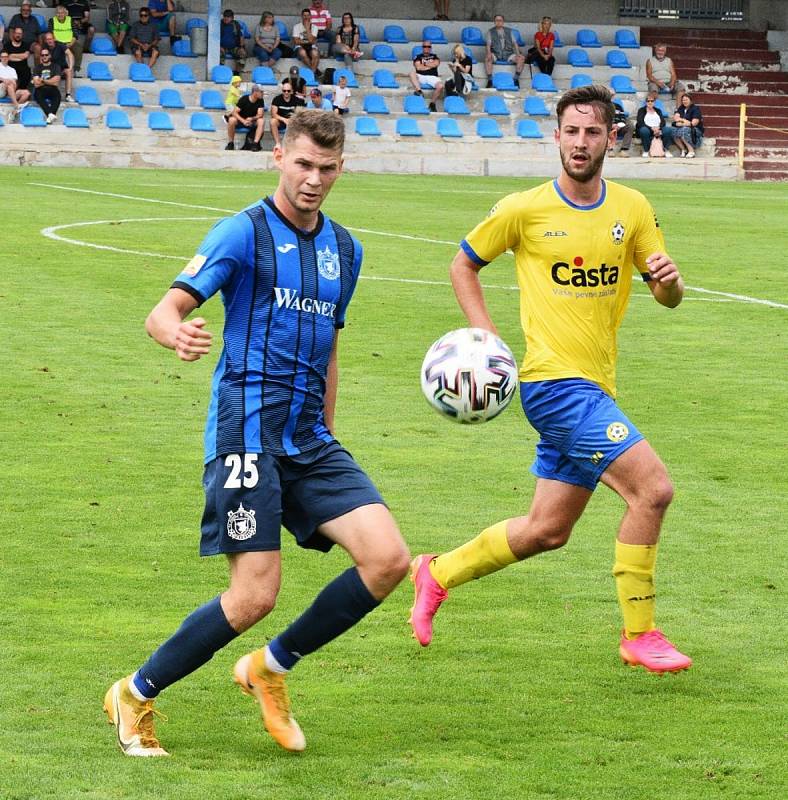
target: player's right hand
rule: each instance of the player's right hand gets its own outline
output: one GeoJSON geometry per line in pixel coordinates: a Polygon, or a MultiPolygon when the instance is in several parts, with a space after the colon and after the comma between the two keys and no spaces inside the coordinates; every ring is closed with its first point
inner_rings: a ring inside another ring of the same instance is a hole
{"type": "Polygon", "coordinates": [[[204,328],[207,321],[203,318],[199,317],[194,319],[181,322],[177,329],[175,339],[175,352],[180,359],[188,362],[195,361],[209,353],[212,341],[212,334],[204,328]]]}

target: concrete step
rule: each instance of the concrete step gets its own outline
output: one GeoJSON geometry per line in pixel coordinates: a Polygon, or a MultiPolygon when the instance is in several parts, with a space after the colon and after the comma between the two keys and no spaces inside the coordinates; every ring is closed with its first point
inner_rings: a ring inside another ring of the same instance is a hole
{"type": "Polygon", "coordinates": [[[667,28],[643,26],[640,30],[640,40],[641,44],[652,46],[663,41],[670,48],[679,48],[693,46],[715,47],[720,46],[757,48],[761,47],[768,49],[767,37],[765,32],[737,29],[717,29],[667,28]]]}

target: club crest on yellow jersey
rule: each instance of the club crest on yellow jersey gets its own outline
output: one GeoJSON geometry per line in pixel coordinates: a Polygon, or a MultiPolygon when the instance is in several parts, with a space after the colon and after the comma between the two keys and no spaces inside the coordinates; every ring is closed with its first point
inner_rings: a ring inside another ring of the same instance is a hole
{"type": "Polygon", "coordinates": [[[626,229],[623,223],[619,219],[611,226],[610,233],[611,239],[614,245],[619,245],[623,244],[626,232],[626,229]]]}

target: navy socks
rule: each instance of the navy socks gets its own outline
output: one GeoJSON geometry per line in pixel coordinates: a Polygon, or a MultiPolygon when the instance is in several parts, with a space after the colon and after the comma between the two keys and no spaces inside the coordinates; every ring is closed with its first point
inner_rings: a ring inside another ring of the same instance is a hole
{"type": "Polygon", "coordinates": [[[311,606],[282,633],[268,644],[271,653],[283,668],[290,669],[303,656],[308,655],[344,633],[381,603],[369,591],[362,581],[356,568],[352,567],[337,577],[320,592],[311,606]]]}
{"type": "Polygon", "coordinates": [[[214,654],[239,635],[227,621],[220,603],[220,598],[216,597],[196,610],[185,619],[176,633],[156,650],[134,676],[134,683],[137,690],[147,698],[153,698],[166,687],[189,674],[210,660],[214,654]]]}

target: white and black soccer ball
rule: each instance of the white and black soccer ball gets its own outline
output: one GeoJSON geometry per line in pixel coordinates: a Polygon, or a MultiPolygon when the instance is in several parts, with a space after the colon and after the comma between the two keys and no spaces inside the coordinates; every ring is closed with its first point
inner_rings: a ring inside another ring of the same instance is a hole
{"type": "Polygon", "coordinates": [[[479,328],[464,328],[449,332],[432,344],[425,356],[421,371],[421,388],[429,404],[444,416],[456,422],[469,424],[487,421],[501,413],[511,401],[518,384],[518,368],[512,352],[502,340],[490,332],[479,328]]]}

